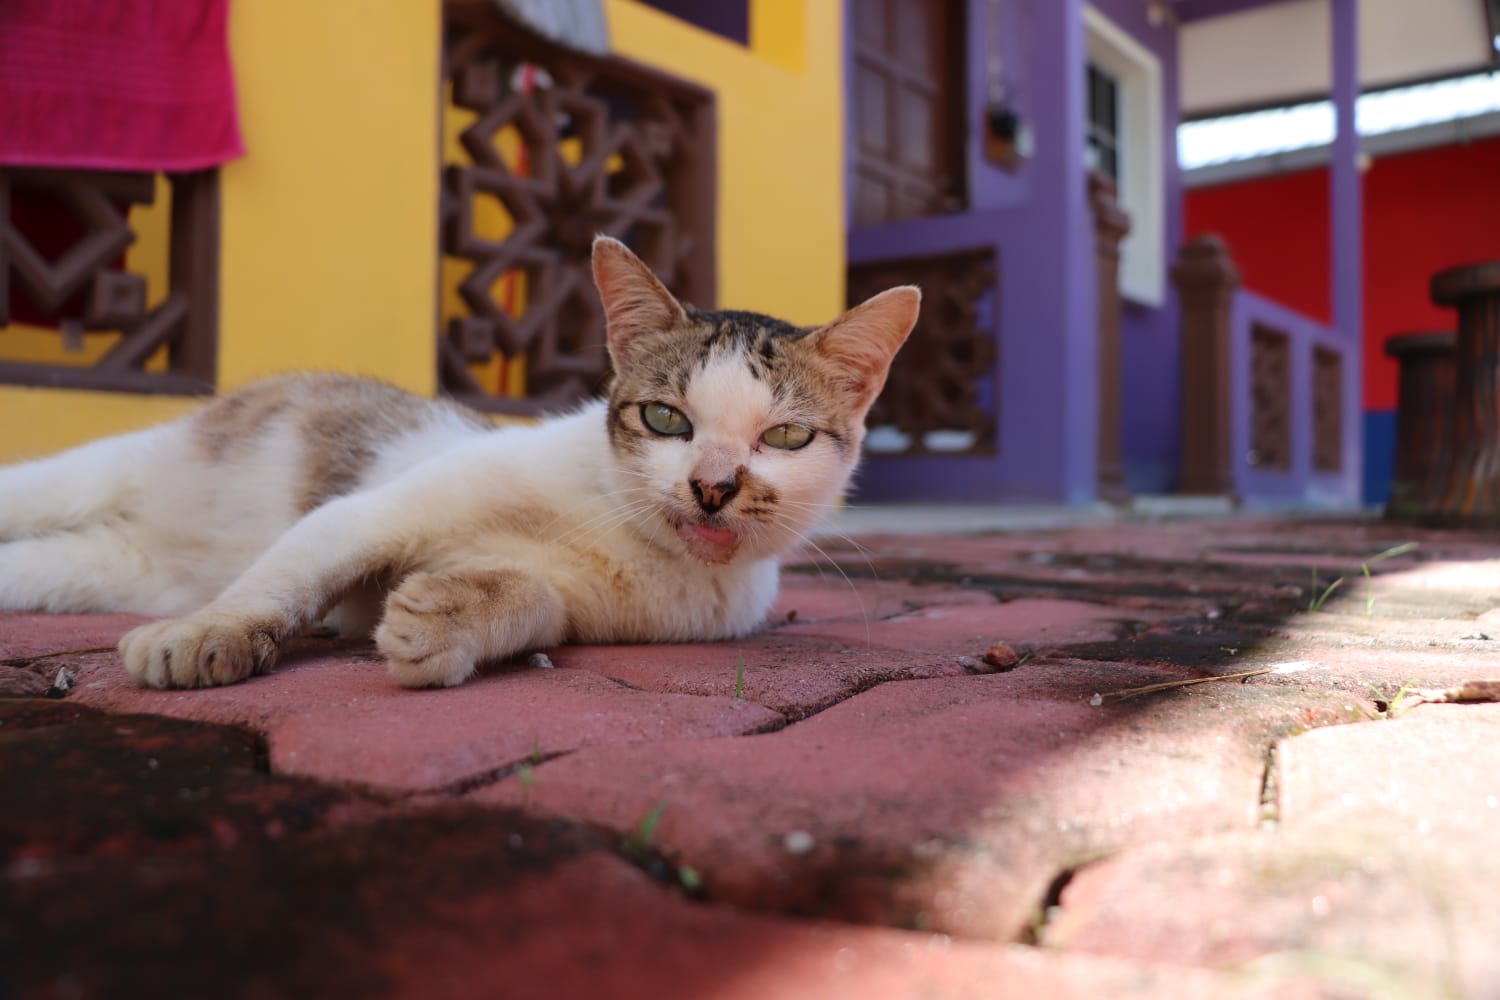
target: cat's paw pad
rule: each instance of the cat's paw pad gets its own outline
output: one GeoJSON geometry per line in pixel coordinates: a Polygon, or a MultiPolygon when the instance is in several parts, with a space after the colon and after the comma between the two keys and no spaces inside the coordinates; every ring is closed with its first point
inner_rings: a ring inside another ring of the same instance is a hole
{"type": "Polygon", "coordinates": [[[172,688],[214,686],[234,683],[272,668],[277,657],[278,645],[274,630],[261,623],[228,616],[196,615],[142,625],[126,634],[117,644],[127,671],[138,683],[155,688],[172,688]]]}
{"type": "Polygon", "coordinates": [[[441,576],[420,572],[407,577],[388,599],[384,615],[375,635],[376,646],[387,659],[390,672],[397,682],[408,687],[454,686],[461,683],[474,672],[475,658],[464,623],[468,592],[467,587],[441,576]]]}

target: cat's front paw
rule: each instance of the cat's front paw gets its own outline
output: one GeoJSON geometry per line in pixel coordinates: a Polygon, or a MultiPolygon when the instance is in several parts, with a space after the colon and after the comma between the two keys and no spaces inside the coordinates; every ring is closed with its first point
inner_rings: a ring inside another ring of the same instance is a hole
{"type": "Polygon", "coordinates": [[[200,614],[181,618],[156,622],[139,627],[126,634],[117,644],[127,671],[138,683],[155,688],[175,688],[225,685],[243,680],[254,674],[268,671],[275,663],[279,649],[275,629],[265,623],[231,616],[200,614]]]}
{"type": "Polygon", "coordinates": [[[472,602],[471,588],[464,583],[439,575],[420,572],[408,576],[390,596],[380,625],[375,634],[376,646],[387,659],[391,676],[405,687],[454,686],[460,684],[474,672],[477,657],[471,646],[472,626],[469,622],[472,602]]]}

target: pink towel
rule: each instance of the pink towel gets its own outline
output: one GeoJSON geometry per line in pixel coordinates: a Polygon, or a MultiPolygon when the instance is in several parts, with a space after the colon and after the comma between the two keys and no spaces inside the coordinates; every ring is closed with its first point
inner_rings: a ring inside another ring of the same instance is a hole
{"type": "Polygon", "coordinates": [[[151,171],[187,171],[215,166],[243,154],[227,42],[228,0],[0,0],[0,165],[151,171]]]}

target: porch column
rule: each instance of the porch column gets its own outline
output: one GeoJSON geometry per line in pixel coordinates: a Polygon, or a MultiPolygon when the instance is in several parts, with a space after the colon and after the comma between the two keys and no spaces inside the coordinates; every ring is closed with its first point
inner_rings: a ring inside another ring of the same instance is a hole
{"type": "Polygon", "coordinates": [[[1339,464],[1349,500],[1357,500],[1360,488],[1362,460],[1363,265],[1362,260],[1362,184],[1359,164],[1360,146],[1356,125],[1356,102],[1359,95],[1358,0],[1331,0],[1331,30],[1332,94],[1336,117],[1336,131],[1332,152],[1330,178],[1333,325],[1349,344],[1348,363],[1343,366],[1343,446],[1345,460],[1339,464]]]}

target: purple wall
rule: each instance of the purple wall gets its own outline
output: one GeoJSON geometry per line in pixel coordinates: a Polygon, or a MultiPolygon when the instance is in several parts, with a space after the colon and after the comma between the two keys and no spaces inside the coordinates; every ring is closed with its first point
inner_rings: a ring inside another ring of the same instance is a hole
{"type": "MultiPolygon", "coordinates": [[[[871,457],[861,480],[861,498],[984,501],[1021,500],[1081,503],[1095,498],[1098,410],[1097,336],[1092,223],[1084,188],[1084,0],[1030,0],[1000,5],[1010,24],[987,24],[989,3],[970,0],[968,6],[968,165],[970,208],[965,213],[850,230],[848,251],[851,264],[992,246],[999,262],[994,313],[998,319],[999,363],[993,398],[998,401],[998,453],[987,456],[871,457]],[[981,156],[980,115],[987,102],[986,38],[998,37],[1005,66],[1022,84],[1013,96],[1035,135],[1035,155],[1015,176],[992,166],[981,156]]],[[[1131,488],[1158,491],[1171,488],[1176,476],[1178,424],[1178,338],[1175,308],[1128,307],[1123,332],[1124,448],[1131,488]]],[[[1167,247],[1174,256],[1180,237],[1180,184],[1176,164],[1175,131],[1178,115],[1175,31],[1168,25],[1151,27],[1139,0],[1097,0],[1095,7],[1157,54],[1163,64],[1167,155],[1167,247]]]]}
{"type": "Polygon", "coordinates": [[[850,263],[994,247],[997,256],[998,380],[993,392],[999,409],[998,454],[985,456],[872,457],[866,465],[858,495],[865,499],[1089,501],[1094,496],[1097,408],[1093,281],[1074,280],[1092,266],[1092,243],[1083,172],[1082,0],[1051,0],[1030,4],[1030,16],[1020,20],[1020,39],[1033,57],[1021,106],[1035,133],[1035,155],[1018,176],[1010,177],[980,158],[977,125],[985,102],[984,51],[986,3],[969,3],[969,129],[970,210],[964,213],[850,230],[850,263]]]}

